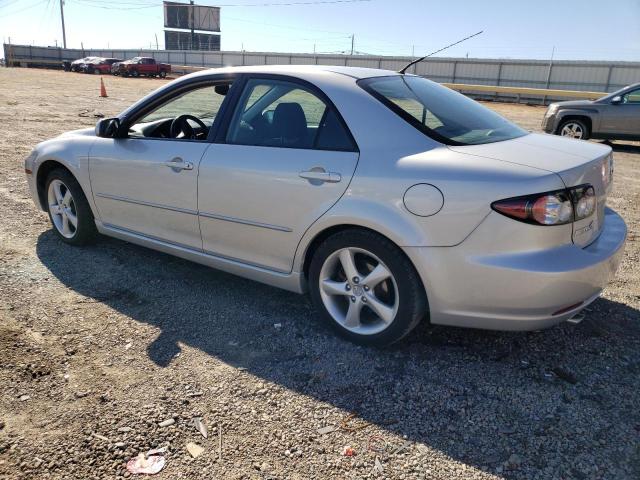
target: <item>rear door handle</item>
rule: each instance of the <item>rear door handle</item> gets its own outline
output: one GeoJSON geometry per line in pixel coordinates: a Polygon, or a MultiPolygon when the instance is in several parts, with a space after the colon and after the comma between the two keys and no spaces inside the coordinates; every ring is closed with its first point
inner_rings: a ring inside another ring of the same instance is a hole
{"type": "Polygon", "coordinates": [[[312,181],[332,183],[336,183],[341,181],[341,176],[339,173],[313,170],[308,171],[303,171],[299,173],[299,177],[312,181]]]}
{"type": "Polygon", "coordinates": [[[177,171],[184,170],[193,170],[194,166],[192,162],[185,162],[181,157],[176,157],[169,161],[164,163],[164,165],[173,169],[177,171]]]}

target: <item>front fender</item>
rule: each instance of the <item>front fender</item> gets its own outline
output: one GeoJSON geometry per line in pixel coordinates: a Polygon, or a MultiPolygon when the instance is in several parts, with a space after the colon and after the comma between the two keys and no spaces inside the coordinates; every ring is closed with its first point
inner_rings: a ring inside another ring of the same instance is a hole
{"type": "Polygon", "coordinates": [[[47,210],[42,201],[42,184],[44,180],[43,175],[47,173],[41,169],[46,164],[46,170],[53,166],[48,162],[54,162],[63,166],[71,172],[80,185],[95,217],[98,218],[92,194],[89,173],[89,152],[96,138],[89,135],[89,129],[75,132],[70,132],[54,139],[43,142],[36,147],[37,156],[34,162],[32,171],[38,194],[38,202],[43,210],[47,210]]]}
{"type": "Polygon", "coordinates": [[[578,117],[580,116],[589,118],[591,122],[592,131],[597,129],[597,127],[599,124],[599,115],[597,109],[560,109],[556,114],[557,121],[556,122],[556,129],[560,124],[564,118],[569,117],[578,117]]]}

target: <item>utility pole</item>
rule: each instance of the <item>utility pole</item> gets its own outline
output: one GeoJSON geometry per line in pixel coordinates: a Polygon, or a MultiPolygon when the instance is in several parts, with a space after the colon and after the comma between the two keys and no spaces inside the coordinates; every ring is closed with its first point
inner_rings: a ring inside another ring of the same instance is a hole
{"type": "Polygon", "coordinates": [[[190,9],[189,7],[190,15],[191,37],[191,50],[194,50],[195,41],[194,22],[194,0],[190,0],[190,9]]]}
{"type": "Polygon", "coordinates": [[[158,40],[157,33],[155,33],[156,49],[157,50],[159,50],[158,40]]]}
{"type": "Polygon", "coordinates": [[[63,46],[66,50],[67,47],[66,38],[65,24],[64,17],[64,9],[63,11],[64,0],[60,0],[60,10],[61,20],[63,39],[63,46]]]}
{"type": "Polygon", "coordinates": [[[351,40],[351,50],[350,55],[353,55],[354,53],[354,39],[355,35],[353,34],[352,33],[351,40]]]}

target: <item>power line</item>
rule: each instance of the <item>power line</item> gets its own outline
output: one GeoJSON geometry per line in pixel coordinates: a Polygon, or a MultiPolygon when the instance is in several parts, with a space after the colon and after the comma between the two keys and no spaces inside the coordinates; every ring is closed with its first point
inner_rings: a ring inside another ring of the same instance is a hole
{"type": "Polygon", "coordinates": [[[7,16],[16,14],[28,10],[45,3],[45,0],[41,0],[33,4],[28,6],[24,8],[6,13],[2,14],[7,16]]]}
{"type": "MultiPolygon", "coordinates": [[[[219,3],[211,6],[222,7],[260,7],[283,6],[303,6],[318,5],[341,4],[358,3],[369,2],[373,0],[309,0],[305,1],[271,2],[264,2],[244,4],[231,3],[227,4],[223,4],[219,3]]],[[[135,10],[159,7],[162,4],[155,4],[128,2],[123,2],[117,4],[121,6],[114,6],[115,2],[111,2],[108,6],[101,3],[88,0],[73,0],[89,7],[111,10],[135,10]]],[[[183,7],[189,7],[189,4],[184,4],[183,7]]],[[[173,5],[176,7],[180,7],[180,5],[173,5]]]]}

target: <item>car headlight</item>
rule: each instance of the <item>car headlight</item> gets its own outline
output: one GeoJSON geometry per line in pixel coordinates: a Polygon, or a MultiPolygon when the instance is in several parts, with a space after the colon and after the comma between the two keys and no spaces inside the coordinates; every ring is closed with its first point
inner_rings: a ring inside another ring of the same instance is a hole
{"type": "Polygon", "coordinates": [[[549,116],[554,114],[558,111],[559,107],[557,104],[550,104],[548,108],[546,113],[548,117],[549,116]]]}

